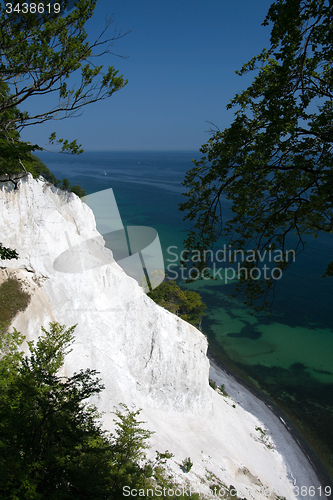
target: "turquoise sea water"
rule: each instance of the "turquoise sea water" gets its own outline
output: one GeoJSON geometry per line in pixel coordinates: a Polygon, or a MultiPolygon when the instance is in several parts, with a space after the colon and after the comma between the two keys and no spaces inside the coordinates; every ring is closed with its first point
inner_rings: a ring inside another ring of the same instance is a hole
{"type": "MultiPolygon", "coordinates": [[[[207,314],[202,323],[202,329],[209,339],[211,353],[215,359],[268,395],[286,411],[333,473],[333,278],[321,279],[327,265],[333,259],[333,235],[322,235],[316,240],[309,236],[306,248],[278,282],[271,316],[261,312],[250,317],[240,297],[231,299],[229,295],[233,290],[232,282],[226,285],[223,280],[211,281],[200,281],[188,286],[200,293],[207,306],[207,314]]],[[[158,231],[164,253],[165,263],[170,277],[174,277],[178,267],[174,262],[176,253],[180,253],[188,226],[182,220],[183,214],[178,211],[178,204],[184,200],[181,183],[187,170],[191,167],[191,159],[200,157],[199,152],[87,152],[77,157],[46,153],[37,154],[58,178],[66,177],[73,184],[80,184],[88,194],[112,187],[124,225],[144,225],[153,227],[158,231]]]]}

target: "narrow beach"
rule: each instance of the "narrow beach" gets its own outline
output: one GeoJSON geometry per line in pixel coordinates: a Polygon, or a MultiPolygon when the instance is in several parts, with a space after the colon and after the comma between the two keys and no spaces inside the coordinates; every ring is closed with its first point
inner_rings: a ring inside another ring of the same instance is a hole
{"type": "Polygon", "coordinates": [[[267,403],[225,370],[218,366],[216,362],[210,356],[210,377],[218,386],[225,385],[225,390],[234,401],[247,411],[255,416],[260,420],[275,444],[275,448],[283,457],[288,472],[288,476],[295,487],[295,492],[299,491],[299,499],[310,499],[320,500],[333,498],[332,493],[328,496],[325,495],[325,486],[330,486],[333,492],[332,482],[326,476],[325,471],[318,470],[321,467],[314,463],[314,458],[309,456],[308,452],[303,449],[303,447],[295,433],[281,416],[277,415],[277,409],[267,403]]]}

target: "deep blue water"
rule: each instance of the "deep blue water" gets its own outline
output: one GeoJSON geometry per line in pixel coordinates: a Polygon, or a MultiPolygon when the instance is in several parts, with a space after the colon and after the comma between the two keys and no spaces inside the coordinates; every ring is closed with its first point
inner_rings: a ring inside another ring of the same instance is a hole
{"type": "MultiPolygon", "coordinates": [[[[332,429],[333,405],[333,278],[321,278],[327,265],[333,258],[333,235],[325,234],[314,240],[310,235],[305,250],[285,273],[277,285],[272,314],[260,313],[250,317],[241,297],[230,299],[234,285],[226,285],[219,281],[199,281],[190,287],[201,294],[207,306],[207,316],[203,319],[202,328],[207,335],[210,343],[210,350],[214,357],[274,399],[291,417],[333,471],[333,433],[332,429]],[[319,411],[321,416],[320,423],[316,415],[319,411]]],[[[171,277],[178,266],[173,265],[174,255],[182,250],[182,243],[189,228],[183,221],[183,214],[178,211],[178,204],[184,200],[182,182],[187,171],[192,166],[191,159],[201,157],[199,152],[86,152],[77,157],[43,152],[37,154],[56,177],[68,179],[73,184],[80,184],[89,194],[112,187],[124,225],[144,225],[153,227],[158,231],[164,253],[165,263],[171,277]]]]}

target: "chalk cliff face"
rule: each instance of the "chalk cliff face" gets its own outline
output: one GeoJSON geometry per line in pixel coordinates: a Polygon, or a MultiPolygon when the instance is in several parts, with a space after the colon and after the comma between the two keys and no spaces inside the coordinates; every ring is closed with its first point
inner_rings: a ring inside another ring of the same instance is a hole
{"type": "Polygon", "coordinates": [[[112,259],[111,251],[104,247],[104,240],[97,231],[94,216],[89,207],[76,196],[56,189],[42,180],[34,180],[30,175],[21,180],[17,191],[11,184],[3,183],[0,193],[0,240],[3,245],[16,249],[20,260],[0,261],[0,281],[13,274],[20,278],[32,296],[28,308],[14,319],[13,326],[26,335],[28,340],[37,338],[41,325],[47,328],[49,321],[55,321],[70,326],[76,323],[74,351],[66,358],[64,373],[69,375],[82,368],[90,367],[98,370],[106,389],[95,402],[104,413],[105,428],[112,428],[113,410],[121,402],[132,408],[142,408],[142,419],[147,422],[146,427],[156,432],[151,440],[153,449],[163,450],[168,449],[176,456],[170,466],[179,481],[184,481],[185,476],[192,484],[192,491],[210,491],[202,481],[210,470],[226,485],[234,484],[240,496],[259,499],[268,497],[262,486],[269,487],[272,500],[277,495],[294,498],[282,457],[259,441],[255,428],[260,424],[256,418],[212,390],[208,383],[209,362],[206,356],[207,342],[203,334],[187,323],[157,305],[147,297],[136,281],[129,277],[112,259]],[[65,273],[55,270],[53,263],[60,254],[70,248],[74,249],[68,264],[80,261],[82,272],[65,273]],[[184,475],[179,466],[186,456],[191,456],[194,466],[190,474],[184,475]]]}

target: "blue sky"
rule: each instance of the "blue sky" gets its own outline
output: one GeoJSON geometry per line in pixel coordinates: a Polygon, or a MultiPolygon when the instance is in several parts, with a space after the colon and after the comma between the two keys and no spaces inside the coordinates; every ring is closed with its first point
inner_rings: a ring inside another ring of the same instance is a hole
{"type": "MultiPolygon", "coordinates": [[[[249,1],[245,0],[170,0],[163,2],[156,0],[98,0],[94,16],[86,27],[91,39],[98,34],[105,24],[105,17],[112,14],[115,22],[111,25],[110,34],[116,27],[123,32],[132,31],[117,42],[113,48],[114,52],[128,58],[122,59],[113,55],[103,56],[102,64],[112,65],[129,80],[126,87],[113,95],[110,99],[87,106],[80,117],[31,127],[22,132],[21,138],[45,146],[51,132],[56,131],[58,136],[71,140],[76,139],[87,150],[197,150],[209,138],[207,121],[213,122],[221,129],[229,125],[233,118],[233,111],[227,111],[226,106],[235,94],[248,86],[255,75],[237,76],[234,72],[269,43],[270,28],[261,26],[271,2],[264,0],[249,1]]],[[[29,111],[41,104],[49,107],[51,98],[42,96],[25,103],[23,108],[29,111]]]]}

